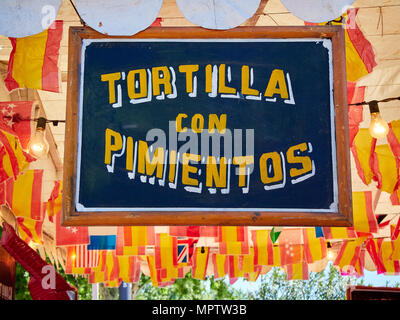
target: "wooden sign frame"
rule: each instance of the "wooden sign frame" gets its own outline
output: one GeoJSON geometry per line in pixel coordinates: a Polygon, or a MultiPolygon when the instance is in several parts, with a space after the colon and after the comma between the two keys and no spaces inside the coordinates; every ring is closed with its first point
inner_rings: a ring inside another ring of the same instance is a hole
{"type": "Polygon", "coordinates": [[[346,64],[344,41],[344,32],[341,26],[321,26],[285,27],[239,27],[231,30],[221,31],[208,30],[196,27],[185,28],[177,27],[168,28],[152,27],[131,37],[114,37],[101,34],[87,27],[70,27],[69,36],[68,82],[63,184],[63,226],[82,225],[219,225],[310,226],[352,226],[352,196],[348,129],[346,64]],[[112,39],[116,38],[123,39],[135,38],[140,39],[224,39],[243,38],[247,39],[270,38],[277,39],[300,38],[309,38],[332,39],[333,63],[334,117],[336,134],[335,138],[336,146],[338,209],[334,212],[309,212],[233,211],[177,211],[172,208],[168,211],[127,212],[123,211],[77,212],[75,200],[77,174],[77,161],[79,83],[82,41],[86,39],[98,39],[100,38],[112,39]]]}

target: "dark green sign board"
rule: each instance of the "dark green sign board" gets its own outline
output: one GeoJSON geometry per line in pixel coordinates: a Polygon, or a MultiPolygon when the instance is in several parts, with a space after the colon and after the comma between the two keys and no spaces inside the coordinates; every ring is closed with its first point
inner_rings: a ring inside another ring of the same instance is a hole
{"type": "Polygon", "coordinates": [[[306,217],[315,224],[317,216],[336,224],[348,224],[349,212],[341,212],[343,199],[350,202],[351,196],[340,196],[343,183],[350,195],[348,177],[342,177],[341,166],[348,167],[348,152],[338,158],[338,139],[346,142],[347,133],[337,122],[346,123],[344,114],[345,88],[340,88],[340,78],[345,72],[341,68],[344,59],[340,44],[341,30],[327,26],[328,36],[319,29],[300,28],[301,35],[280,29],[256,28],[250,33],[234,31],[221,34],[195,29],[173,29],[168,35],[152,29],[132,38],[110,38],[77,30],[70,35],[80,44],[75,56],[79,62],[69,96],[76,99],[75,114],[66,121],[74,122],[67,131],[66,141],[74,141],[76,146],[66,155],[66,163],[71,163],[71,172],[66,170],[68,199],[66,221],[95,224],[112,224],[104,217],[121,224],[302,224],[300,217],[306,217]],[[286,215],[286,220],[275,220],[286,215]]]}

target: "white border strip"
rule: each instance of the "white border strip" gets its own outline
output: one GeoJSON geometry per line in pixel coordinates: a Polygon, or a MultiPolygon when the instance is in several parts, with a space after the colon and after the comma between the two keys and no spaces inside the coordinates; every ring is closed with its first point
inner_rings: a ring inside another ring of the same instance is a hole
{"type": "Polygon", "coordinates": [[[313,38],[285,39],[246,39],[242,38],[212,39],[151,39],[116,39],[104,38],[102,39],[83,39],[82,44],[80,77],[79,101],[78,112],[79,116],[78,121],[77,162],[77,172],[76,185],[75,204],[77,212],[97,212],[101,211],[105,212],[118,211],[123,212],[134,211],[161,211],[165,212],[174,211],[227,211],[248,212],[253,211],[276,212],[324,212],[329,213],[338,211],[338,190],[337,169],[335,129],[333,77],[333,67],[332,40],[328,39],[313,38]],[[86,48],[92,43],[101,42],[150,42],[156,42],[248,42],[314,42],[318,43],[322,41],[324,46],[328,51],[329,57],[330,91],[330,105],[331,127],[332,161],[333,181],[333,192],[334,202],[330,205],[329,209],[305,209],[283,208],[206,208],[188,207],[178,208],[150,207],[116,208],[86,207],[79,202],[81,168],[82,128],[83,100],[83,92],[85,57],[86,48]]]}

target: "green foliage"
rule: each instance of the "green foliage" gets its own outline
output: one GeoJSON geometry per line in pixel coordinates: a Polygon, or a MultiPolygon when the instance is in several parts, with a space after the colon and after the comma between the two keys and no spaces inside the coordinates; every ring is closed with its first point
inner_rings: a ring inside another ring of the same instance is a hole
{"type": "Polygon", "coordinates": [[[18,263],[16,263],[16,268],[15,289],[15,300],[32,300],[31,296],[28,289],[28,285],[30,278],[29,273],[18,263]]]}
{"type": "Polygon", "coordinates": [[[215,280],[214,277],[207,277],[205,281],[192,278],[191,274],[189,271],[183,279],[177,279],[174,284],[166,287],[153,287],[150,278],[142,274],[139,284],[139,289],[137,290],[135,298],[138,300],[237,300],[245,298],[245,294],[239,290],[231,288],[224,280],[215,280]]]}
{"type": "Polygon", "coordinates": [[[261,282],[260,289],[253,293],[249,293],[249,299],[264,300],[342,300],[346,299],[346,289],[349,284],[355,284],[358,280],[354,277],[345,277],[341,276],[339,271],[330,263],[324,271],[318,273],[310,272],[309,275],[309,280],[286,280],[286,274],[278,268],[274,268],[266,275],[261,278],[261,282]]]}

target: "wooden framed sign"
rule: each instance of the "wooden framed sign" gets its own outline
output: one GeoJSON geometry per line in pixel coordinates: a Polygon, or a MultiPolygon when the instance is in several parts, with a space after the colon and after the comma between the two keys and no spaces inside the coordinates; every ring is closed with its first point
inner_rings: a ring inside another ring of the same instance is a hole
{"type": "Polygon", "coordinates": [[[69,43],[69,69],[63,191],[64,225],[225,225],[348,226],[352,225],[351,181],[349,154],[344,39],[343,30],[336,26],[312,27],[242,27],[226,31],[212,31],[200,28],[150,28],[132,37],[110,37],[83,27],[71,27],[69,43]]]}

